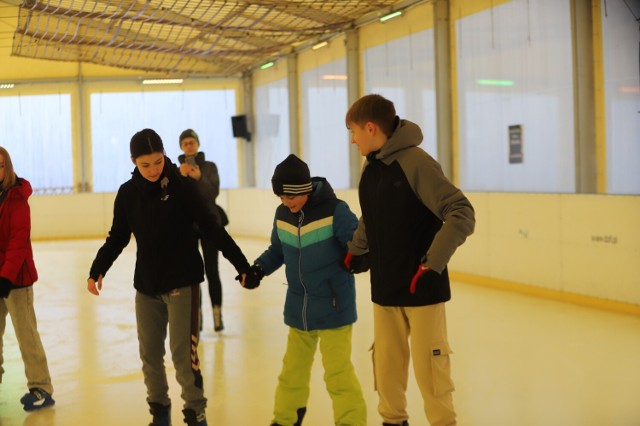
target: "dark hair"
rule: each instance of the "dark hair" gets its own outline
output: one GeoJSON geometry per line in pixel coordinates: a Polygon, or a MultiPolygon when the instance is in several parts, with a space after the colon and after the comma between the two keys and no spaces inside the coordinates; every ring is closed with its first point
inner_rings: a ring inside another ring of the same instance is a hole
{"type": "Polygon", "coordinates": [[[131,158],[134,160],[140,156],[160,152],[164,154],[164,146],[161,138],[154,130],[146,128],[136,133],[132,136],[130,143],[130,148],[131,158]]]}
{"type": "Polygon", "coordinates": [[[393,102],[392,102],[380,95],[376,94],[370,94],[362,97],[352,104],[345,117],[345,122],[348,128],[350,124],[356,124],[361,127],[368,122],[372,122],[379,126],[384,133],[389,137],[392,135],[397,125],[396,112],[393,102]]]}
{"type": "Polygon", "coordinates": [[[13,165],[10,156],[8,152],[4,147],[0,147],[0,154],[4,159],[5,174],[3,181],[0,182],[0,191],[6,190],[11,187],[16,183],[17,177],[14,171],[13,165]]]}

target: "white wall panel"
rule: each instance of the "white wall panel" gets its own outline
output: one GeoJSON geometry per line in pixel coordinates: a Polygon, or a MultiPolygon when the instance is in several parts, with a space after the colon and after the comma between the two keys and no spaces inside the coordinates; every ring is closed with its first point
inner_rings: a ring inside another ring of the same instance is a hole
{"type": "MultiPolygon", "coordinates": [[[[534,284],[542,287],[561,289],[561,260],[559,255],[560,235],[558,214],[559,210],[559,197],[552,195],[520,194],[504,194],[496,193],[490,195],[490,204],[491,214],[488,220],[490,240],[490,277],[519,282],[526,276],[524,283],[534,284]]],[[[480,216],[477,221],[482,222],[488,221],[480,216]]]]}
{"type": "MultiPolygon", "coordinates": [[[[640,276],[637,265],[640,254],[640,196],[486,193],[467,193],[476,211],[476,231],[455,254],[449,266],[451,271],[460,272],[542,288],[640,305],[640,276]]],[[[40,196],[31,198],[33,228],[31,237],[38,239],[104,237],[110,228],[114,194],[76,194],[65,196],[40,196]]],[[[280,202],[270,189],[247,188],[222,191],[220,202],[229,215],[230,224],[227,228],[230,234],[269,239],[275,211],[280,202]]],[[[356,215],[360,215],[357,190],[336,190],[338,197],[347,202],[356,215]]]]}
{"type": "Polygon", "coordinates": [[[81,193],[75,194],[48,196],[30,196],[29,201],[31,212],[31,239],[101,238],[106,236],[111,226],[113,215],[113,205],[116,193],[81,193]]]}
{"type": "Polygon", "coordinates": [[[640,275],[637,264],[640,259],[640,197],[587,195],[576,197],[562,197],[560,217],[562,225],[562,238],[563,280],[568,291],[616,300],[640,300],[640,275]]]}
{"type": "Polygon", "coordinates": [[[490,276],[491,272],[491,258],[492,254],[490,249],[491,243],[490,225],[491,221],[491,215],[493,211],[490,207],[491,194],[485,193],[466,193],[475,210],[476,223],[474,234],[468,238],[463,245],[458,248],[449,265],[449,269],[476,275],[486,276],[490,276]]]}

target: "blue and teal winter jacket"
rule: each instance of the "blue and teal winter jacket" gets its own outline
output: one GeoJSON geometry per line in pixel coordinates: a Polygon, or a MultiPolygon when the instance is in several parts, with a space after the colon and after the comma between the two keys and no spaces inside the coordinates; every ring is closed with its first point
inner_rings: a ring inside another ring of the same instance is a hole
{"type": "Polygon", "coordinates": [[[284,264],[288,286],[284,310],[284,320],[286,325],[305,331],[336,328],[354,323],[357,318],[355,284],[354,277],[340,266],[347,249],[346,244],[350,240],[358,224],[357,218],[344,201],[338,199],[328,181],[323,178],[313,177],[313,191],[303,209],[297,213],[293,213],[282,204],[276,209],[270,247],[254,262],[262,267],[265,275],[269,275],[284,264]]]}

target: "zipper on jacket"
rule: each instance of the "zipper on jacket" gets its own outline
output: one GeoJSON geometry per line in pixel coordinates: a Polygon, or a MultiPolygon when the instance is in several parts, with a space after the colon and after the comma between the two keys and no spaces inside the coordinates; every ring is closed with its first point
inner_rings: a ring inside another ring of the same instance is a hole
{"type": "Polygon", "coordinates": [[[308,299],[307,290],[302,278],[301,267],[302,269],[302,255],[301,232],[301,228],[304,218],[304,211],[300,210],[298,218],[298,247],[299,251],[298,260],[298,268],[299,280],[303,289],[304,294],[303,298],[302,317],[303,329],[308,332],[307,315],[307,309],[308,299]]]}
{"type": "MultiPolygon", "coordinates": [[[[375,183],[376,181],[374,199],[373,205],[379,205],[379,202],[382,198],[380,194],[384,191],[381,190],[382,183],[381,172],[382,162],[378,160],[377,166],[375,169],[375,183]]],[[[377,253],[377,263],[376,265],[379,272],[380,276],[384,276],[387,271],[383,271],[383,265],[385,264],[382,258],[382,250],[378,248],[377,253]]],[[[381,233],[379,228],[381,228],[380,223],[380,217],[376,213],[374,226],[375,232],[379,237],[381,233]]]]}

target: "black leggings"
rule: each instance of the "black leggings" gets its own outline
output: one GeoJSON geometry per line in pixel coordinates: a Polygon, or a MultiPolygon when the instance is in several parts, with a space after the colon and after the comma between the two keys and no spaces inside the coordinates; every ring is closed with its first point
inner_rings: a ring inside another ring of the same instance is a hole
{"type": "Polygon", "coordinates": [[[208,284],[209,295],[211,300],[212,306],[219,305],[217,306],[222,306],[222,287],[219,273],[218,260],[218,250],[214,243],[205,238],[201,238],[200,241],[202,249],[206,275],[208,284]]]}

